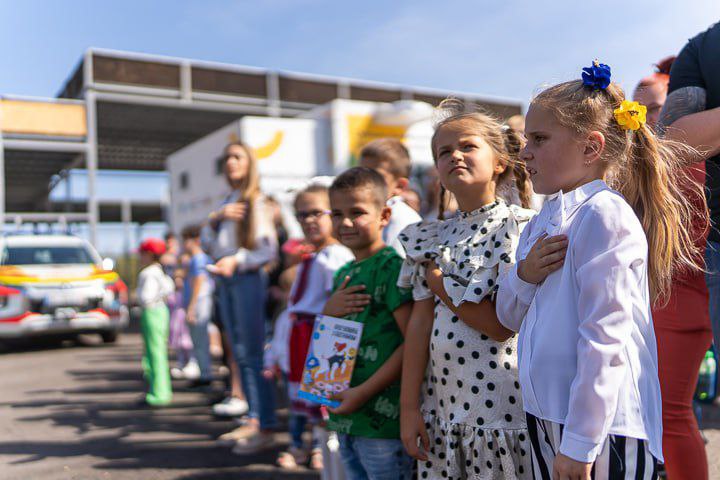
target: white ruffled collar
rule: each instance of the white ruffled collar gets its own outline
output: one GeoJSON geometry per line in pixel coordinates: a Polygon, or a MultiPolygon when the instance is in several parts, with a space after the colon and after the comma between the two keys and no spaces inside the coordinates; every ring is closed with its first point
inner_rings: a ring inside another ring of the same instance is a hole
{"type": "Polygon", "coordinates": [[[497,199],[492,202],[469,212],[465,212],[459,209],[459,213],[462,218],[466,218],[478,216],[490,212],[494,209],[499,205],[501,201],[500,199],[497,199]]]}
{"type": "Polygon", "coordinates": [[[562,190],[547,199],[538,216],[538,223],[541,228],[539,229],[551,235],[557,234],[576,210],[595,194],[601,191],[610,189],[603,180],[595,180],[564,194],[562,190]]]}
{"type": "MultiPolygon", "coordinates": [[[[458,210],[458,216],[455,218],[465,223],[470,223],[478,225],[499,221],[503,218],[507,217],[508,213],[508,207],[504,200],[498,198],[492,202],[474,210],[467,212],[458,210]]],[[[450,221],[451,219],[446,220],[450,221]]]]}

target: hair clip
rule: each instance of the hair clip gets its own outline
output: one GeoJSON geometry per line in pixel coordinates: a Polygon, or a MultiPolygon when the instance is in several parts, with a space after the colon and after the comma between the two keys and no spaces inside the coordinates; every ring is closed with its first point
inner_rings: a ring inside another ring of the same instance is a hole
{"type": "Polygon", "coordinates": [[[611,81],[611,70],[610,66],[601,63],[596,59],[590,67],[583,68],[582,77],[584,87],[590,87],[595,90],[605,90],[609,85],[611,81]]]}
{"type": "Polygon", "coordinates": [[[614,116],[619,126],[624,130],[631,130],[635,131],[641,128],[642,125],[646,123],[646,119],[647,107],[635,101],[623,100],[619,108],[614,110],[614,116]]]}

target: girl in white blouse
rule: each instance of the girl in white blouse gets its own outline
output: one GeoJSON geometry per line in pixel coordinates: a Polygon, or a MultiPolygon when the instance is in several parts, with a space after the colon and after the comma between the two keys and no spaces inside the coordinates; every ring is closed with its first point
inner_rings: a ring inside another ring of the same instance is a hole
{"type": "Polygon", "coordinates": [[[533,450],[533,468],[537,479],[655,479],[657,461],[662,461],[661,404],[655,337],[649,306],[668,291],[671,274],[675,268],[698,268],[693,261],[694,245],[686,229],[693,209],[681,196],[677,184],[687,180],[675,155],[681,146],[657,139],[645,124],[645,107],[625,101],[621,88],[609,81],[610,68],[597,62],[585,70],[584,81],[571,81],[548,88],[534,99],[527,114],[525,134],[529,142],[521,153],[537,193],[554,194],[521,235],[517,252],[518,263],[500,280],[496,311],[502,325],[519,332],[519,368],[523,399],[533,450]]]}

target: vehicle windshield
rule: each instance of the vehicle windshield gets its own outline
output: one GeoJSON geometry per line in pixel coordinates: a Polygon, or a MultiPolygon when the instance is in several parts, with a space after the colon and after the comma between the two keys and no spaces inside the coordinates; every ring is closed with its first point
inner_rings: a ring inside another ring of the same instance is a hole
{"type": "Polygon", "coordinates": [[[36,265],[59,264],[92,264],[96,262],[91,254],[82,246],[12,246],[3,248],[0,264],[5,265],[36,265]]]}

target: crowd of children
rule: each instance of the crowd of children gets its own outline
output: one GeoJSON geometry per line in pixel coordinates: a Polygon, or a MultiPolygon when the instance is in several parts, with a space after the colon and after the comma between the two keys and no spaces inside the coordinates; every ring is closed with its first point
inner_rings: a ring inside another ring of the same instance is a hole
{"type": "MultiPolygon", "coordinates": [[[[293,206],[305,240],[284,245],[285,261],[278,288],[285,291],[285,306],[274,321],[271,341],[262,353],[268,335],[264,313],[269,265],[278,260],[278,238],[263,212],[267,201],[260,193],[256,161],[248,147],[236,142],[225,148],[225,174],[232,192],[204,226],[187,227],[182,233],[183,246],[181,307],[192,350],[186,354],[197,364],[196,386],[209,386],[213,376],[208,327],[215,321],[223,332],[228,361],[235,364],[248,405],[245,423],[220,438],[241,455],[267,448],[277,427],[273,384],[284,383],[289,403],[290,446],[276,460],[282,468],[323,468],[322,444],[329,430],[337,434],[338,455],[348,480],[430,478],[467,479],[654,479],[663,460],[661,399],[656,339],[651,310],[668,296],[673,273],[702,271],[697,238],[689,234],[691,221],[706,217],[704,202],[686,202],[687,191],[701,192],[685,169],[693,153],[689,147],[657,137],[646,123],[646,107],[626,99],[607,66],[596,61],[577,79],[547,88],[531,101],[523,133],[453,99],[440,104],[431,145],[439,186],[436,220],[422,220],[410,182],[410,154],[398,139],[378,139],[362,148],[358,165],[330,180],[317,179],[298,192],[293,206]],[[325,409],[297,396],[315,323],[320,315],[349,319],[364,325],[349,389],[336,394],[337,407],[325,409]],[[540,197],[547,196],[539,213],[532,209],[540,197]],[[309,445],[302,436],[309,426],[313,433],[309,445]]],[[[140,246],[143,267],[138,287],[145,352],[143,365],[149,388],[143,401],[152,406],[168,405],[172,397],[167,352],[169,314],[166,302],[174,290],[160,265],[164,243],[149,239],[140,246]]]]}

